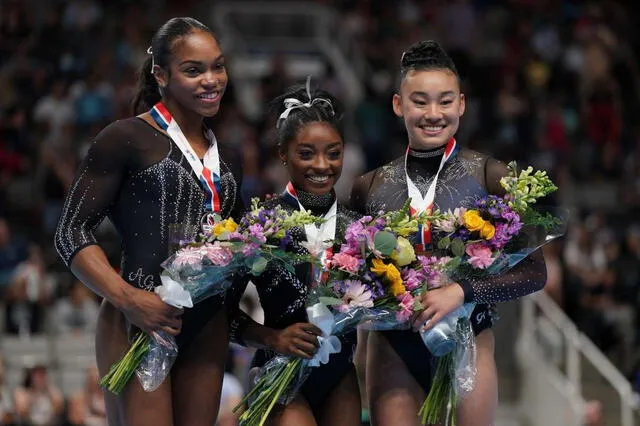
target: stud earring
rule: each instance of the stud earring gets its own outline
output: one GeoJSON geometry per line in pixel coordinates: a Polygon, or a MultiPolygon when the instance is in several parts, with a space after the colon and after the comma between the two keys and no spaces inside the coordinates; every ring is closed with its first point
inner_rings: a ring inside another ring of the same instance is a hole
{"type": "Polygon", "coordinates": [[[286,166],[288,164],[286,163],[288,162],[284,161],[282,162],[283,166],[286,166]]]}

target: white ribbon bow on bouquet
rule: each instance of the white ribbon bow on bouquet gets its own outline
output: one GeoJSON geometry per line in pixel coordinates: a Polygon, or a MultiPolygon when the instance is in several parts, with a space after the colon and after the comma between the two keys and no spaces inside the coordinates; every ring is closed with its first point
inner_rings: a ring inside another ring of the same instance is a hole
{"type": "Polygon", "coordinates": [[[323,303],[318,303],[310,307],[307,307],[307,314],[310,322],[322,330],[323,335],[318,337],[320,346],[316,354],[309,362],[309,366],[316,367],[328,363],[330,355],[341,351],[341,342],[337,336],[331,335],[331,332],[335,323],[334,317],[332,313],[323,303]]]}
{"type": "Polygon", "coordinates": [[[193,304],[190,293],[178,282],[173,279],[168,273],[164,272],[160,276],[162,285],[156,287],[154,290],[160,297],[163,302],[178,308],[192,308],[193,304]]]}

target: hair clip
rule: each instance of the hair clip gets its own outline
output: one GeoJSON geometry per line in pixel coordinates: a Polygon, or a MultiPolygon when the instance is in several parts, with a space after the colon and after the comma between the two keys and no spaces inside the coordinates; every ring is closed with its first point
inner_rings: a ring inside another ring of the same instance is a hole
{"type": "Polygon", "coordinates": [[[154,74],[154,71],[155,63],[152,48],[153,47],[149,46],[146,51],[147,54],[151,55],[152,62],[151,67],[151,74],[154,74]]]}

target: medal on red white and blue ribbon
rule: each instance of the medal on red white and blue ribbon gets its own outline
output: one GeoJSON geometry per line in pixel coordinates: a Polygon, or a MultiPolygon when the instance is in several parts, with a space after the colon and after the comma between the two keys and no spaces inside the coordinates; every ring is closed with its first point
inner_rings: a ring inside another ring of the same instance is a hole
{"type": "Polygon", "coordinates": [[[221,210],[221,203],[220,162],[216,138],[211,129],[207,129],[206,136],[210,143],[209,149],[207,150],[202,163],[181,130],[179,126],[162,102],[158,102],[150,111],[150,114],[159,126],[166,132],[181,151],[199,180],[205,193],[204,209],[205,213],[201,221],[201,225],[205,231],[209,230],[218,217],[221,210]]]}
{"type": "MultiPolygon", "coordinates": [[[[424,197],[422,195],[420,191],[415,184],[410,178],[407,171],[407,159],[409,152],[409,146],[405,154],[405,174],[407,183],[408,195],[411,199],[410,206],[410,214],[412,215],[423,212],[431,214],[433,207],[437,182],[439,175],[447,161],[455,155],[457,148],[457,141],[452,137],[447,144],[441,160],[439,168],[424,197]]],[[[417,236],[416,250],[424,252],[431,243],[431,231],[429,223],[423,225],[419,225],[417,236]]]]}

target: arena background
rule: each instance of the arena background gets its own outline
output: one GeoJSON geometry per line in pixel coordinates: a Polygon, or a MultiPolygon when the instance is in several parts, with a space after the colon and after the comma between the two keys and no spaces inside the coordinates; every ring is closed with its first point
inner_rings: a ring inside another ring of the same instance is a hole
{"type": "MultiPolygon", "coordinates": [[[[98,300],[69,274],[56,255],[51,239],[66,191],[92,137],[109,122],[129,115],[138,66],[143,62],[153,31],[169,17],[191,15],[210,25],[220,39],[228,63],[230,83],[214,128],[218,139],[244,155],[244,199],[280,190],[286,181],[272,142],[273,118],[265,110],[266,103],[286,87],[311,75],[314,83],[339,95],[348,107],[345,117],[347,151],[339,195],[347,198],[353,177],[401,154],[406,140],[402,123],[391,113],[391,99],[403,47],[422,39],[436,39],[450,52],[461,74],[468,105],[457,139],[465,145],[505,160],[548,170],[560,188],[555,197],[556,204],[569,209],[573,216],[566,237],[545,247],[549,278],[544,291],[521,301],[499,305],[496,354],[500,378],[500,410],[496,426],[553,425],[637,425],[640,378],[638,318],[640,277],[640,161],[638,3],[618,1],[524,0],[499,1],[325,0],[295,2],[70,0],[66,1],[4,0],[0,2],[0,308],[0,424],[8,424],[14,390],[22,385],[27,374],[40,374],[63,393],[65,402],[58,419],[49,424],[105,424],[99,416],[87,417],[78,396],[99,394],[95,384],[92,337],[98,300]]],[[[235,347],[231,351],[220,425],[236,424],[228,409],[242,391],[250,351],[235,347]]],[[[114,265],[119,264],[119,242],[109,222],[100,228],[100,240],[114,265]]],[[[254,292],[246,295],[244,308],[261,317],[254,292]]]]}

